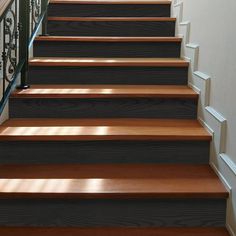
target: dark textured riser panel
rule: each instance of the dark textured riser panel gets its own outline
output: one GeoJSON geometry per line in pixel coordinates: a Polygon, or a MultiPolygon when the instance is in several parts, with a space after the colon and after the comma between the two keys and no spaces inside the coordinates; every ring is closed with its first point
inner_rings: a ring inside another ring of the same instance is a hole
{"type": "Polygon", "coordinates": [[[147,141],[146,142],[142,141],[137,142],[135,141],[93,141],[89,142],[0,142],[0,148],[1,152],[0,159],[0,164],[8,164],[12,163],[17,164],[23,164],[30,163],[28,164],[59,163],[104,163],[186,163],[205,164],[209,163],[209,142],[202,141],[191,142],[179,141],[165,141],[161,142],[147,141]]]}
{"type": "Polygon", "coordinates": [[[97,98],[83,99],[73,99],[41,98],[43,99],[38,98],[22,99],[19,98],[10,100],[10,117],[15,118],[157,118],[192,119],[196,119],[197,115],[197,99],[180,99],[172,98],[174,99],[142,98],[118,98],[114,99],[105,98],[101,99],[97,98]]]}
{"type": "Polygon", "coordinates": [[[55,21],[49,20],[48,25],[48,32],[50,35],[65,36],[155,36],[170,37],[175,35],[175,21],[168,22],[162,21],[152,21],[154,22],[142,21],[138,22],[132,21],[120,21],[122,22],[113,21],[107,22],[109,21],[55,21]]]}
{"type": "Polygon", "coordinates": [[[34,56],[37,57],[104,57],[141,57],[146,58],[150,57],[155,58],[176,58],[180,57],[180,53],[181,43],[171,42],[119,42],[73,42],[41,41],[35,41],[34,46],[34,56]]]}
{"type": "Polygon", "coordinates": [[[16,199],[14,200],[0,200],[0,226],[51,226],[55,227],[59,226],[76,227],[76,226],[83,227],[109,226],[128,227],[196,227],[225,226],[226,206],[226,201],[223,199],[176,199],[136,200],[132,199],[128,200],[76,200],[63,199],[59,200],[53,199],[37,199],[33,200],[27,199],[16,199]]]}
{"type": "Polygon", "coordinates": [[[32,84],[122,84],[151,85],[186,85],[188,78],[188,67],[60,67],[38,66],[31,66],[29,73],[29,83],[32,84]]]}
{"type": "Polygon", "coordinates": [[[48,12],[49,16],[62,17],[127,17],[131,16],[136,17],[170,17],[170,4],[136,4],[138,5],[132,4],[76,4],[50,4],[48,12]]]}

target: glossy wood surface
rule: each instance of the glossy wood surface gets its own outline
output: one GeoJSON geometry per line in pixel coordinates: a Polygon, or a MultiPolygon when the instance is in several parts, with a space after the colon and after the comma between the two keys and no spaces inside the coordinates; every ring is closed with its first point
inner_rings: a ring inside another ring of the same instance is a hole
{"type": "Polygon", "coordinates": [[[181,42],[183,38],[179,37],[100,37],[93,36],[95,37],[77,36],[39,36],[34,40],[39,41],[64,41],[69,42],[67,41],[78,42],[181,42]]]}
{"type": "Polygon", "coordinates": [[[188,67],[189,63],[185,60],[176,58],[57,58],[44,57],[40,58],[33,58],[28,62],[32,66],[92,66],[96,67],[103,66],[110,66],[114,67],[119,66],[124,66],[137,67],[141,66],[154,67],[162,67],[160,66],[169,67],[188,67]]]}
{"type": "Polygon", "coordinates": [[[5,194],[19,197],[36,194],[35,197],[51,197],[55,196],[68,197],[70,196],[90,198],[123,198],[132,197],[137,198],[141,197],[172,198],[194,197],[199,198],[227,198],[228,193],[211,168],[207,165],[166,165],[168,164],[150,165],[145,164],[139,165],[133,165],[129,164],[121,165],[117,164],[113,165],[72,165],[63,165],[1,165],[0,168],[0,196],[5,196],[5,194]]]}
{"type": "Polygon", "coordinates": [[[0,140],[5,141],[24,141],[28,140],[35,141],[76,141],[81,140],[85,141],[92,140],[155,140],[167,140],[174,141],[186,140],[191,141],[195,140],[202,141],[211,140],[211,135],[202,127],[198,121],[192,120],[175,120],[145,119],[75,119],[10,119],[1,126],[0,131],[0,140]]]}
{"type": "Polygon", "coordinates": [[[170,85],[172,86],[158,85],[109,85],[47,85],[32,85],[30,89],[24,90],[15,90],[11,96],[13,98],[106,98],[138,97],[146,97],[169,98],[189,98],[196,99],[199,95],[187,86],[178,86],[170,85]]]}
{"type": "Polygon", "coordinates": [[[145,22],[175,22],[176,20],[176,18],[166,17],[48,17],[48,20],[51,21],[65,21],[69,22],[71,21],[76,22],[74,21],[81,22],[87,21],[92,22],[90,21],[96,22],[100,21],[105,22],[145,22]]]}

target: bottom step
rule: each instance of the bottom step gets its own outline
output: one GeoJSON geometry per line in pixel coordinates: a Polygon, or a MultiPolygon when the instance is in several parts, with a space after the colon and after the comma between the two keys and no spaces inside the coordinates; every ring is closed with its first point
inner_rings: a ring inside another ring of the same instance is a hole
{"type": "MultiPolygon", "coordinates": [[[[129,227],[225,227],[226,201],[228,193],[211,168],[207,165],[124,165],[67,165],[6,165],[0,166],[0,226],[35,227],[129,227]]],[[[120,236],[129,234],[121,233],[120,236]]]]}
{"type": "Polygon", "coordinates": [[[144,236],[201,236],[230,236],[225,228],[23,228],[16,227],[12,228],[5,227],[7,228],[0,228],[0,235],[9,236],[26,236],[24,235],[33,236],[80,236],[78,235],[85,236],[144,236]]]}

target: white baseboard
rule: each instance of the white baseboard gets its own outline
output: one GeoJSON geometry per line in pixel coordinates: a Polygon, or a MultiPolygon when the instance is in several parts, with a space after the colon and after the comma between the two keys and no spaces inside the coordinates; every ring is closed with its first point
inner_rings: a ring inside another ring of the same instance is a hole
{"type": "Polygon", "coordinates": [[[226,224],[226,227],[228,231],[231,236],[236,236],[236,234],[233,230],[231,226],[228,224],[226,224]]]}
{"type": "Polygon", "coordinates": [[[228,166],[228,168],[232,169],[231,170],[234,174],[236,177],[236,165],[230,158],[230,157],[223,153],[222,154],[221,152],[220,157],[224,163],[228,166]]]}
{"type": "MultiPolygon", "coordinates": [[[[187,21],[183,21],[183,2],[180,0],[175,0],[172,9],[173,17],[177,17],[176,24],[176,35],[183,37],[183,40],[181,52],[181,57],[184,58],[190,62],[189,75],[189,86],[195,90],[199,95],[198,118],[202,125],[213,135],[213,140],[211,144],[210,159],[210,164],[216,173],[222,181],[227,189],[231,192],[231,186],[236,180],[236,165],[229,156],[226,155],[226,130],[227,120],[217,111],[210,104],[210,85],[211,77],[204,73],[200,71],[198,67],[199,51],[199,45],[194,43],[190,42],[190,32],[191,22],[187,21]]],[[[232,236],[236,236],[236,234],[233,229],[229,224],[233,222],[232,218],[227,214],[227,228],[232,236]]],[[[232,209],[226,209],[229,214],[230,210],[232,214],[232,209]]]]}

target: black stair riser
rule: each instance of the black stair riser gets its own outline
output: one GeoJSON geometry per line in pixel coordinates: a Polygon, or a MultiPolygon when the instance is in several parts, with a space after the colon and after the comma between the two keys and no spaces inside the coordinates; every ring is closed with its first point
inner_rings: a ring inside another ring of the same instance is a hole
{"type": "Polygon", "coordinates": [[[123,84],[130,85],[134,84],[139,85],[179,85],[186,85],[188,78],[188,67],[64,67],[60,66],[56,67],[42,66],[30,66],[29,75],[29,83],[32,84],[123,84]]]}
{"type": "Polygon", "coordinates": [[[172,99],[144,98],[118,98],[114,99],[105,98],[101,99],[97,98],[79,99],[73,99],[41,98],[43,99],[38,98],[22,99],[19,98],[10,100],[10,117],[13,118],[162,118],[185,119],[196,119],[197,115],[197,99],[178,99],[174,98],[172,99]]]}
{"type": "Polygon", "coordinates": [[[79,21],[81,22],[75,21],[55,21],[49,20],[48,25],[48,33],[53,36],[53,35],[60,36],[155,36],[170,37],[175,35],[175,22],[173,21],[169,22],[165,21],[155,21],[151,22],[145,21],[136,22],[124,21],[79,21]]]}
{"type": "Polygon", "coordinates": [[[222,199],[151,199],[137,200],[133,199],[127,200],[97,200],[89,199],[91,200],[49,199],[17,199],[13,200],[0,200],[0,226],[33,226],[74,227],[111,227],[115,226],[120,227],[205,227],[225,227],[226,205],[226,200],[222,199]]]}
{"type": "Polygon", "coordinates": [[[43,41],[35,41],[34,46],[34,56],[37,57],[104,57],[124,57],[153,58],[157,57],[162,58],[176,58],[180,57],[180,53],[181,43],[175,42],[71,42],[43,41]]]}
{"type": "Polygon", "coordinates": [[[22,142],[18,141],[16,142],[0,142],[0,148],[1,152],[0,159],[0,164],[46,164],[52,163],[57,164],[69,163],[94,164],[98,163],[102,164],[107,163],[164,163],[209,164],[209,141],[88,141],[68,142],[64,141],[58,142],[22,142]]]}
{"type": "Polygon", "coordinates": [[[138,5],[132,4],[76,4],[50,4],[48,11],[49,16],[62,17],[131,17],[170,17],[170,4],[136,4],[138,5]]]}

